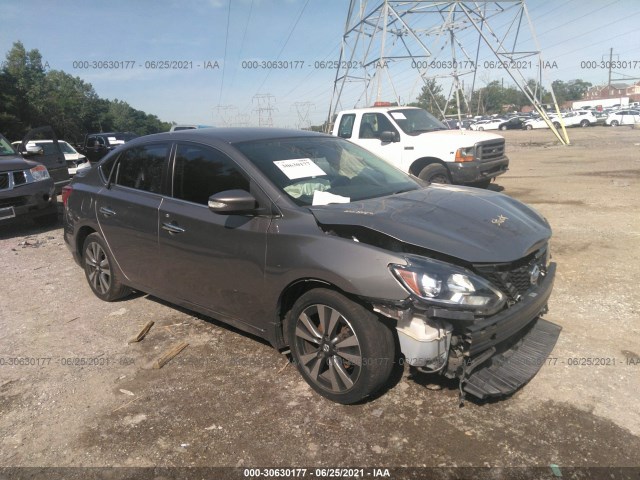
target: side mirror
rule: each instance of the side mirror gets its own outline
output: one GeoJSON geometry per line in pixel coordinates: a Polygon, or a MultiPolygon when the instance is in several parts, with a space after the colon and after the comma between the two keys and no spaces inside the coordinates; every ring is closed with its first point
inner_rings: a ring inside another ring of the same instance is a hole
{"type": "Polygon", "coordinates": [[[393,131],[385,131],[381,132],[380,137],[381,142],[386,143],[398,142],[399,140],[399,136],[397,132],[393,131]]]}
{"type": "Polygon", "coordinates": [[[26,151],[22,152],[23,155],[28,156],[43,155],[44,151],[42,146],[38,146],[32,145],[34,146],[28,146],[26,147],[26,151]]]}
{"type": "Polygon", "coordinates": [[[256,209],[257,205],[256,199],[248,192],[236,189],[220,192],[209,197],[208,202],[208,206],[211,211],[220,214],[239,214],[252,212],[256,209]]]}

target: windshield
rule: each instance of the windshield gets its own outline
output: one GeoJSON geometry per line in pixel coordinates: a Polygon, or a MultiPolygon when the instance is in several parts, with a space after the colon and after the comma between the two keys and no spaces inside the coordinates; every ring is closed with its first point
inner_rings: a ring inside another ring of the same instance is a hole
{"type": "Polygon", "coordinates": [[[410,108],[412,109],[404,109],[392,110],[389,113],[401,129],[406,133],[410,135],[416,135],[425,132],[440,130],[447,130],[446,126],[432,115],[423,109],[410,108]]]}
{"type": "Polygon", "coordinates": [[[340,138],[329,137],[278,139],[234,144],[252,163],[256,165],[269,180],[300,206],[321,205],[331,203],[345,203],[417,189],[421,187],[417,182],[407,175],[366,150],[340,138]]]}
{"type": "Polygon", "coordinates": [[[17,154],[9,142],[1,135],[0,136],[0,156],[15,155],[17,154]]]}
{"type": "Polygon", "coordinates": [[[78,152],[70,145],[65,141],[58,141],[60,148],[64,154],[77,154],[78,152]]]}

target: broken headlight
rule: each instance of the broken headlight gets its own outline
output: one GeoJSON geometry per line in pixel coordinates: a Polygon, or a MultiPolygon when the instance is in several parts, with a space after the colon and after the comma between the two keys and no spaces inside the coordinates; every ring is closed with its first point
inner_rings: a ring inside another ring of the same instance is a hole
{"type": "Polygon", "coordinates": [[[506,298],[504,294],[491,285],[488,281],[461,267],[430,259],[420,259],[420,261],[407,266],[394,264],[390,265],[391,271],[407,291],[427,303],[445,307],[472,310],[479,314],[488,315],[494,313],[504,305],[506,298]]]}

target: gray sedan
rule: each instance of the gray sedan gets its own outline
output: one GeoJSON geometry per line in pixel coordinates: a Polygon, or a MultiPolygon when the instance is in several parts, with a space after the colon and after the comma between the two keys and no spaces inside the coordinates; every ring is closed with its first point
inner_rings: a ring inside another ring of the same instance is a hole
{"type": "Polygon", "coordinates": [[[551,231],[545,219],[530,208],[504,194],[468,187],[425,184],[342,138],[308,132],[272,129],[201,129],[138,137],[105,157],[96,168],[80,172],[65,190],[65,239],[76,261],[82,266],[93,293],[107,302],[122,298],[135,289],[210,316],[268,340],[276,349],[288,349],[303,378],[321,395],[344,404],[360,401],[386,386],[394,366],[405,364],[424,373],[459,379],[461,399],[467,394],[480,398],[510,394],[534,376],[554,346],[561,327],[539,318],[546,312],[555,272],[548,247],[551,231]]]}

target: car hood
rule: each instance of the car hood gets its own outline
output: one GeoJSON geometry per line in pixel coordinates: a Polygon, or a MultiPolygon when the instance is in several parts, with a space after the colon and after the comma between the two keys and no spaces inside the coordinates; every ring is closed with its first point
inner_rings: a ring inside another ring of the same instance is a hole
{"type": "Polygon", "coordinates": [[[0,171],[25,170],[23,169],[32,168],[38,165],[38,163],[33,161],[27,160],[18,155],[13,156],[0,156],[0,171]]]}
{"type": "Polygon", "coordinates": [[[494,140],[502,140],[505,138],[497,134],[468,130],[461,130],[453,129],[451,130],[438,130],[430,132],[425,132],[413,138],[428,138],[430,142],[444,142],[448,145],[452,144],[452,141],[459,142],[461,137],[463,137],[467,145],[472,145],[481,141],[494,140]]]}
{"type": "Polygon", "coordinates": [[[364,227],[392,237],[396,240],[460,259],[470,263],[493,263],[510,262],[521,258],[542,246],[551,237],[551,230],[546,220],[531,208],[506,195],[476,188],[438,185],[433,184],[425,188],[400,194],[357,202],[309,207],[319,224],[364,227]]]}

